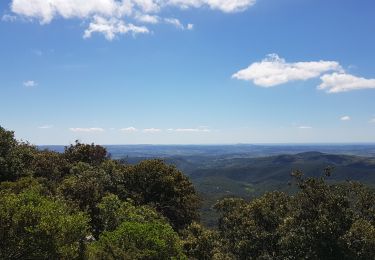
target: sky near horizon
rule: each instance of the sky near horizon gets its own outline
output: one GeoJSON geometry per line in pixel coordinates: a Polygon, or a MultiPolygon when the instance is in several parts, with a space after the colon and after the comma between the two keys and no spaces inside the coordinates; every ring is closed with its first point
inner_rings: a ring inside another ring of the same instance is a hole
{"type": "Polygon", "coordinates": [[[68,144],[77,140],[102,144],[214,144],[237,143],[296,143],[375,142],[375,2],[370,0],[114,0],[6,0],[0,3],[0,126],[15,131],[16,137],[37,144],[68,144]]]}

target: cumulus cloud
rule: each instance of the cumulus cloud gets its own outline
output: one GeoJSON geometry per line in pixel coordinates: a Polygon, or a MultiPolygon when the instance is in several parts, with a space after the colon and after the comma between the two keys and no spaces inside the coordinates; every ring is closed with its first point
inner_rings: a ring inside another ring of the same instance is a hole
{"type": "Polygon", "coordinates": [[[163,131],[161,129],[155,128],[147,128],[142,130],[144,131],[142,132],[147,133],[157,133],[163,131]]]}
{"type": "Polygon", "coordinates": [[[239,71],[232,75],[232,78],[249,81],[258,86],[268,88],[294,81],[303,80],[303,81],[320,77],[321,83],[317,88],[320,90],[324,90],[328,93],[336,93],[364,89],[375,89],[375,79],[368,79],[347,74],[341,65],[336,61],[325,61],[323,60],[317,61],[297,62],[291,63],[280,57],[276,54],[269,54],[266,58],[259,62],[255,62],[251,64],[246,68],[239,71]]]}
{"type": "Polygon", "coordinates": [[[349,116],[343,116],[339,119],[342,121],[350,121],[351,119],[351,117],[349,116]]]}
{"type": "Polygon", "coordinates": [[[252,63],[251,65],[246,68],[239,71],[232,75],[232,78],[249,81],[251,81],[256,85],[263,87],[272,87],[292,81],[313,79],[326,72],[333,71],[342,71],[342,68],[338,62],[334,61],[318,61],[300,62],[290,63],[285,61],[285,59],[281,58],[276,54],[269,54],[266,58],[259,62],[252,63]]]}
{"type": "Polygon", "coordinates": [[[139,131],[138,130],[138,129],[134,127],[126,127],[128,128],[124,128],[120,129],[121,132],[125,132],[130,133],[139,131]]]}
{"type": "Polygon", "coordinates": [[[329,93],[334,93],[345,92],[354,90],[367,89],[375,89],[375,79],[368,79],[344,73],[335,73],[331,74],[326,74],[321,77],[322,82],[317,89],[324,90],[329,93]]]}
{"type": "MultiPolygon", "coordinates": [[[[162,13],[163,9],[173,10],[173,8],[181,9],[196,8],[202,8],[206,7],[228,13],[243,11],[255,4],[256,0],[47,0],[11,0],[10,11],[14,14],[27,20],[36,20],[43,24],[47,24],[56,18],[71,19],[80,19],[85,21],[89,21],[89,25],[84,34],[86,38],[91,36],[92,32],[102,33],[108,40],[112,40],[116,34],[135,33],[146,33],[150,30],[141,25],[135,25],[127,21],[135,21],[142,24],[157,24],[162,18],[157,15],[162,13]]],[[[165,18],[166,22],[180,28],[186,28],[177,18],[165,18]]],[[[2,17],[2,20],[13,20],[18,17],[9,14],[2,17]]],[[[187,24],[186,29],[191,30],[194,26],[191,24],[187,24]]]]}
{"type": "Polygon", "coordinates": [[[106,131],[102,128],[94,127],[90,128],[69,128],[70,131],[75,132],[102,132],[106,131]]]}
{"type": "Polygon", "coordinates": [[[63,0],[65,1],[57,0],[51,0],[47,1],[43,0],[13,0],[11,3],[11,11],[19,15],[39,20],[43,24],[50,23],[55,17],[62,17],[66,19],[75,18],[87,18],[93,15],[101,15],[110,16],[117,12],[121,12],[123,4],[112,0],[63,0]]]}
{"type": "Polygon", "coordinates": [[[32,88],[33,87],[39,86],[38,85],[38,83],[32,80],[28,80],[23,82],[23,86],[32,88]]]}

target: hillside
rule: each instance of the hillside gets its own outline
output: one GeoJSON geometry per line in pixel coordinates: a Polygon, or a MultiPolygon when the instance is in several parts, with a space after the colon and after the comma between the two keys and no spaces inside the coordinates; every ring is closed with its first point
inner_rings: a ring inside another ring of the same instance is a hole
{"type": "Polygon", "coordinates": [[[348,180],[358,181],[371,185],[375,185],[375,158],[349,155],[344,155],[328,154],[317,152],[305,152],[305,153],[271,156],[255,158],[245,158],[207,157],[197,160],[193,157],[180,158],[182,157],[167,158],[166,161],[175,165],[186,173],[190,177],[198,192],[200,192],[204,199],[204,205],[202,211],[202,215],[203,221],[209,225],[216,222],[215,211],[211,208],[220,198],[234,196],[249,198],[254,198],[268,191],[281,190],[279,191],[293,192],[294,190],[288,184],[291,179],[290,173],[295,170],[300,170],[304,172],[305,176],[312,177],[319,177],[327,166],[333,167],[333,173],[330,179],[333,182],[342,182],[348,180]]]}

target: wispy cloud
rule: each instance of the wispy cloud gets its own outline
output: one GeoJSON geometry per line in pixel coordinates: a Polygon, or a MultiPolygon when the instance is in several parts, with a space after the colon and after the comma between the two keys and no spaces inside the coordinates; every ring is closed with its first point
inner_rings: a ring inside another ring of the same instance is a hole
{"type": "Polygon", "coordinates": [[[37,128],[41,129],[48,129],[53,128],[53,125],[42,125],[37,128]]]}
{"type": "Polygon", "coordinates": [[[203,133],[211,132],[211,130],[207,128],[199,127],[201,128],[180,128],[172,129],[174,128],[167,129],[167,131],[172,132],[187,132],[194,133],[205,132],[203,133]]]}
{"type": "Polygon", "coordinates": [[[5,14],[1,17],[1,21],[6,22],[13,22],[17,21],[17,16],[13,15],[5,14]]]}
{"type": "Polygon", "coordinates": [[[226,13],[232,13],[244,11],[255,4],[256,0],[170,0],[166,1],[154,0],[66,0],[51,0],[47,1],[35,0],[11,0],[10,7],[10,11],[18,17],[8,14],[3,16],[2,20],[13,20],[19,17],[23,17],[29,20],[37,20],[42,24],[47,24],[56,18],[71,19],[80,19],[84,21],[89,21],[89,25],[84,34],[84,38],[89,38],[94,32],[103,34],[107,40],[113,40],[117,35],[130,33],[134,35],[140,33],[148,33],[149,29],[142,24],[157,24],[162,20],[179,28],[193,29],[193,25],[189,23],[185,26],[176,18],[164,18],[159,16],[166,9],[172,13],[174,9],[181,10],[206,7],[226,13]],[[135,21],[140,24],[132,24],[127,21],[135,21]]]}
{"type": "Polygon", "coordinates": [[[107,40],[113,40],[117,34],[123,34],[132,33],[133,35],[140,34],[146,34],[150,31],[144,26],[136,26],[130,23],[128,24],[121,20],[116,18],[107,19],[99,16],[95,16],[92,22],[90,22],[89,26],[84,33],[83,38],[90,38],[94,32],[103,34],[107,40]]]}
{"type": "Polygon", "coordinates": [[[312,129],[312,127],[310,126],[300,126],[297,128],[302,129],[312,129]]]}
{"type": "Polygon", "coordinates": [[[30,88],[38,86],[38,83],[33,80],[28,80],[23,82],[23,86],[30,88]]]}
{"type": "Polygon", "coordinates": [[[43,54],[44,53],[40,50],[33,50],[33,53],[38,56],[42,56],[43,54]]]}
{"type": "Polygon", "coordinates": [[[375,124],[375,118],[371,118],[373,119],[369,119],[371,120],[368,122],[373,123],[375,124]]]}
{"type": "Polygon", "coordinates": [[[142,132],[147,133],[158,133],[162,131],[161,129],[157,128],[146,128],[145,130],[144,128],[142,132]]]}
{"type": "Polygon", "coordinates": [[[351,119],[351,117],[349,116],[343,116],[339,119],[342,121],[350,121],[351,119]]]}
{"type": "Polygon", "coordinates": [[[90,128],[69,128],[70,131],[75,132],[102,132],[106,131],[102,128],[94,127],[90,128]]]}
{"type": "Polygon", "coordinates": [[[121,132],[132,133],[132,132],[136,132],[139,130],[137,128],[133,127],[126,127],[128,128],[124,128],[120,129],[121,132]]]}
{"type": "Polygon", "coordinates": [[[183,30],[185,28],[184,26],[178,19],[174,18],[165,18],[164,21],[168,24],[170,24],[174,26],[179,29],[183,30]]]}

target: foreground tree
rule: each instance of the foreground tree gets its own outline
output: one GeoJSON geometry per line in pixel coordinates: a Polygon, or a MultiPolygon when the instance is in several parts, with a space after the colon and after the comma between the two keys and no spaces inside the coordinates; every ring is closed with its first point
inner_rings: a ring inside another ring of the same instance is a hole
{"type": "Polygon", "coordinates": [[[219,233],[215,230],[211,230],[206,228],[198,223],[194,222],[186,228],[181,234],[183,239],[182,243],[185,254],[191,259],[198,260],[229,260],[234,258],[225,248],[220,238],[219,233]]]}
{"type": "Polygon", "coordinates": [[[34,155],[36,151],[35,147],[31,146],[27,143],[22,142],[18,142],[14,137],[14,132],[6,130],[0,126],[0,182],[5,181],[14,181],[22,177],[31,176],[33,172],[30,166],[34,159],[34,155]]]}
{"type": "Polygon", "coordinates": [[[216,208],[221,214],[218,225],[222,238],[227,250],[240,259],[274,258],[280,255],[280,249],[279,245],[280,235],[277,230],[286,217],[287,213],[291,210],[289,205],[290,199],[286,194],[279,192],[265,193],[265,195],[250,202],[246,202],[242,199],[224,199],[216,205],[216,208]]]}
{"type": "Polygon", "coordinates": [[[183,253],[180,240],[177,233],[174,231],[166,219],[149,206],[136,206],[130,201],[121,202],[116,195],[107,195],[98,206],[100,210],[100,217],[104,231],[100,236],[99,240],[90,245],[88,251],[88,257],[92,259],[158,259],[162,260],[167,259],[187,259],[183,253]]]}
{"type": "Polygon", "coordinates": [[[0,259],[76,259],[83,255],[82,242],[88,233],[88,219],[85,214],[72,210],[61,201],[52,199],[40,194],[36,189],[25,190],[18,194],[3,190],[0,193],[0,259]]]}
{"type": "Polygon", "coordinates": [[[328,184],[324,178],[303,178],[301,172],[296,172],[295,177],[299,191],[292,196],[278,192],[268,193],[261,197],[249,202],[239,199],[227,199],[221,202],[216,206],[220,214],[219,225],[220,234],[229,251],[239,259],[374,259],[375,255],[373,248],[375,241],[375,195],[374,191],[360,184],[350,182],[342,184],[328,184]]]}
{"type": "Polygon", "coordinates": [[[105,160],[109,157],[105,148],[101,146],[93,144],[84,144],[80,143],[77,139],[76,144],[65,147],[64,156],[68,161],[72,163],[83,162],[87,163],[91,165],[99,165],[105,160]]]}
{"type": "Polygon", "coordinates": [[[199,218],[198,211],[200,203],[199,199],[193,185],[188,178],[173,166],[166,165],[162,160],[147,160],[129,168],[123,175],[121,180],[122,184],[126,188],[121,195],[123,199],[129,197],[133,199],[138,204],[148,204],[155,208],[163,215],[168,218],[175,229],[182,229],[199,218]]]}

